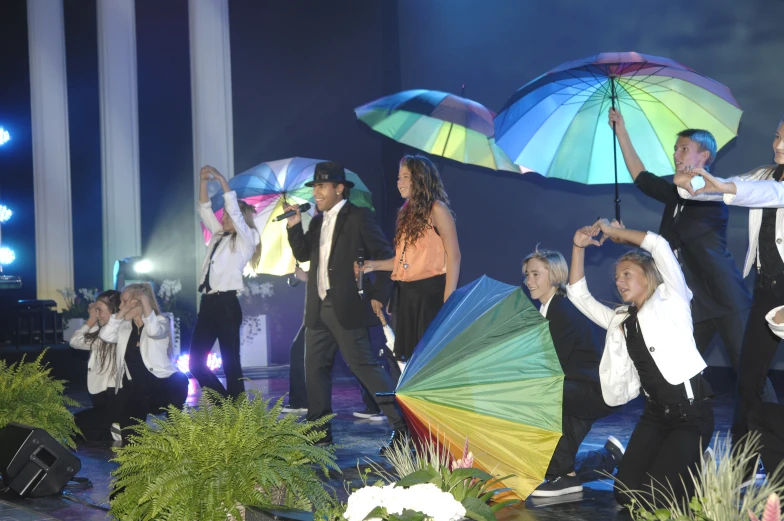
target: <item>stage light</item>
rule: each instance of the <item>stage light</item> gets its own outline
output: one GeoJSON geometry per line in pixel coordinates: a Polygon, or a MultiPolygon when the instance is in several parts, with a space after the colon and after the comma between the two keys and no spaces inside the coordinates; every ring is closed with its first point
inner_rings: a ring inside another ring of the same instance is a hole
{"type": "Polygon", "coordinates": [[[8,221],[13,214],[13,212],[7,207],[3,205],[0,205],[0,223],[8,221]]]}
{"type": "Polygon", "coordinates": [[[9,132],[2,127],[0,127],[0,146],[1,146],[8,142],[11,138],[9,132]]]}
{"type": "Polygon", "coordinates": [[[6,265],[11,264],[15,259],[15,255],[14,251],[6,247],[2,247],[0,250],[0,265],[6,265]]]}
{"type": "Polygon", "coordinates": [[[143,274],[151,272],[153,269],[153,264],[149,260],[143,259],[134,264],[134,269],[137,273],[141,273],[143,274]]]}
{"type": "MultiPolygon", "coordinates": [[[[210,370],[214,372],[222,366],[222,360],[220,356],[212,352],[210,352],[208,356],[206,365],[210,370]]],[[[178,357],[176,364],[180,372],[187,373],[189,370],[189,354],[183,354],[178,357]]]]}

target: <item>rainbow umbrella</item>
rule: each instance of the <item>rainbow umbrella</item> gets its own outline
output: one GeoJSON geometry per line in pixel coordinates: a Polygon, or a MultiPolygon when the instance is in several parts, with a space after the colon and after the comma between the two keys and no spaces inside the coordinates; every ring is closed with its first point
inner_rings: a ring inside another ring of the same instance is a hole
{"type": "Polygon", "coordinates": [[[494,139],[493,119],[495,114],[481,104],[463,97],[433,90],[408,90],[378,99],[355,109],[357,117],[371,128],[399,142],[435,155],[461,162],[498,170],[504,170],[520,173],[521,169],[510,160],[506,153],[497,146],[494,139]]]}
{"type": "MultiPolygon", "coordinates": [[[[304,183],[312,181],[315,165],[324,160],[297,157],[262,163],[230,179],[227,184],[237,193],[237,197],[254,206],[256,210],[254,221],[261,234],[262,254],[257,273],[276,275],[285,275],[294,273],[295,261],[289,245],[286,230],[286,221],[272,222],[273,218],[282,213],[284,203],[295,204],[310,203],[312,207],[308,214],[303,214],[303,226],[307,229],[311,217],[316,211],[311,187],[306,187],[304,183]]],[[[346,179],[354,183],[350,193],[350,201],[356,205],[372,208],[372,194],[355,173],[346,169],[346,179]]],[[[222,192],[211,197],[212,209],[219,221],[222,215],[224,203],[222,192]]],[[[212,234],[202,225],[205,241],[208,242],[212,234]]],[[[303,263],[302,267],[307,271],[309,263],[303,263]]]]}
{"type": "Polygon", "coordinates": [[[548,323],[518,286],[507,285],[484,276],[452,294],[419,343],[398,384],[395,394],[415,437],[437,436],[455,454],[459,454],[467,437],[474,453],[475,462],[487,471],[501,476],[514,475],[503,483],[521,498],[526,498],[542,481],[561,433],[563,373],[550,336],[548,323]]]}
{"type": "Polygon", "coordinates": [[[607,123],[608,108],[616,106],[623,114],[630,137],[646,169],[662,176],[674,174],[672,152],[677,133],[688,128],[705,129],[713,134],[720,149],[736,136],[742,111],[727,87],[673,60],[633,52],[603,53],[565,63],[524,85],[510,98],[495,119],[496,141],[515,163],[543,175],[589,184],[616,184],[616,212],[619,219],[618,183],[633,182],[624,163],[618,164],[617,158],[622,157],[613,129],[607,123]]]}

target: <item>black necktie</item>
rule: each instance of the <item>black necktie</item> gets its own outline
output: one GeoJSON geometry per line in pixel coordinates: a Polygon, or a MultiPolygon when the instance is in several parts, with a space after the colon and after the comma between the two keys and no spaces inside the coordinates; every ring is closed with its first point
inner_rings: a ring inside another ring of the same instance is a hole
{"type": "Polygon", "coordinates": [[[209,280],[212,263],[212,259],[214,256],[220,243],[226,235],[222,234],[218,239],[212,251],[210,256],[210,260],[208,266],[208,270],[205,276],[204,282],[199,286],[198,291],[200,292],[209,293],[212,289],[210,286],[209,280]]]}

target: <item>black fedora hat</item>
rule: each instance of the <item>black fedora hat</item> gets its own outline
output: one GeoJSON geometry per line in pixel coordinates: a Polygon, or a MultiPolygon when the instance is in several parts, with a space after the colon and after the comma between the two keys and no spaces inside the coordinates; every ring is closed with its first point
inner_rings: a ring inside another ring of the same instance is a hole
{"type": "Polygon", "coordinates": [[[338,162],[323,162],[316,164],[313,181],[305,183],[305,186],[310,187],[317,183],[323,183],[327,182],[344,184],[346,187],[350,188],[354,186],[354,183],[346,180],[345,171],[343,167],[338,162]]]}

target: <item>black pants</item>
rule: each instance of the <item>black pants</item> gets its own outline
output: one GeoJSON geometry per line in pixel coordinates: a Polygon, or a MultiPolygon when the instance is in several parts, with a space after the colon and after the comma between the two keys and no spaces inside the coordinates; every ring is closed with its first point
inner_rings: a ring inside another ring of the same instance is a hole
{"type": "Polygon", "coordinates": [[[781,340],[772,333],[764,316],[775,307],[784,305],[784,276],[773,278],[758,274],[755,284],[752,306],[746,327],[738,372],[737,396],[732,428],[733,440],[737,441],[748,432],[749,412],[760,405],[762,392],[771,364],[781,340]]]}
{"type": "Polygon", "coordinates": [[[758,432],[761,436],[762,449],[760,451],[760,455],[767,474],[770,476],[773,472],[784,460],[784,406],[770,403],[762,403],[750,411],[749,418],[749,429],[758,432]]]}
{"type": "MultiPolygon", "coordinates": [[[[565,379],[563,393],[563,403],[562,430],[563,434],[556,447],[552,458],[545,475],[546,479],[552,479],[556,477],[563,476],[575,471],[575,463],[579,447],[589,432],[594,422],[612,413],[614,409],[606,405],[599,390],[587,383],[565,379]]],[[[580,474],[590,472],[586,461],[583,462],[580,474]]]]}
{"type": "MultiPolygon", "coordinates": [[[[657,492],[653,501],[650,496],[652,488],[659,490],[670,485],[678,499],[689,499],[694,489],[688,471],[697,472],[702,452],[708,445],[713,434],[714,420],[711,400],[706,398],[695,402],[691,405],[687,403],[667,407],[646,400],[644,411],[632,434],[616,476],[617,480],[628,489],[648,495],[648,499],[661,506],[658,502],[662,495],[657,492]]],[[[616,500],[622,505],[630,505],[631,497],[616,483],[614,490],[616,500]]]]}
{"type": "Polygon", "coordinates": [[[225,397],[231,396],[235,398],[244,391],[244,385],[240,357],[240,327],[242,320],[242,311],[235,292],[224,292],[202,295],[200,308],[191,343],[190,354],[190,372],[202,387],[210,387],[225,397]],[[216,340],[218,340],[226,382],[226,389],[206,364],[207,358],[216,340]]]}
{"type": "Polygon", "coordinates": [[[307,398],[305,378],[305,327],[303,323],[290,347],[290,365],[289,390],[288,403],[290,407],[298,409],[307,407],[307,398]]]}
{"type": "MultiPolygon", "coordinates": [[[[401,371],[396,360],[393,352],[385,346],[383,348],[383,352],[390,376],[395,386],[399,380],[401,375],[401,371]]],[[[379,406],[377,404],[375,399],[369,391],[365,387],[360,384],[361,396],[363,402],[366,408],[371,411],[380,412],[379,406]]]]}
{"type": "MultiPolygon", "coordinates": [[[[314,421],[332,413],[332,369],[336,355],[339,350],[349,368],[367,390],[374,396],[378,393],[390,392],[394,391],[395,386],[372,352],[367,329],[345,329],[339,323],[332,306],[330,295],[322,302],[319,319],[315,327],[308,327],[306,333],[306,343],[305,364],[308,405],[307,421],[314,421]]],[[[398,430],[405,428],[405,423],[394,401],[377,399],[378,404],[393,429],[398,430]]],[[[325,427],[325,441],[331,441],[331,427],[328,423],[325,427]]]]}
{"type": "MultiPolygon", "coordinates": [[[[732,314],[722,317],[694,323],[694,336],[696,345],[700,353],[704,357],[710,343],[718,332],[727,353],[731,366],[737,376],[744,337],[744,327],[748,319],[748,311],[732,314]]],[[[770,380],[766,377],[762,393],[762,402],[778,403],[776,393],[770,380]]]]}
{"type": "Polygon", "coordinates": [[[118,423],[122,429],[135,423],[134,418],[144,420],[148,414],[157,414],[161,409],[173,405],[181,408],[187,398],[188,386],[188,379],[182,372],[176,372],[167,378],[154,378],[145,380],[144,382],[124,379],[122,388],[115,394],[115,387],[91,396],[93,407],[75,414],[75,421],[87,441],[111,441],[110,429],[112,423],[118,423]]]}

